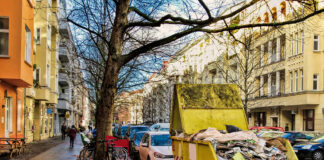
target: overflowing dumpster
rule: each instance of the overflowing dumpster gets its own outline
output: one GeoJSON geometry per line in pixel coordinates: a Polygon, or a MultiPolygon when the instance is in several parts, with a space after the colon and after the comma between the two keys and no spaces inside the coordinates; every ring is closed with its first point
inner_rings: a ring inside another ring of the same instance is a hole
{"type": "Polygon", "coordinates": [[[172,147],[174,158],[184,160],[206,160],[233,159],[237,160],[254,158],[265,159],[286,159],[293,160],[298,159],[295,154],[289,142],[284,139],[279,139],[265,140],[258,137],[248,129],[248,125],[246,115],[241,100],[237,86],[233,84],[176,84],[174,89],[173,101],[170,122],[170,131],[172,142],[172,147]],[[228,126],[233,126],[238,128],[239,130],[228,134],[228,126]]]}

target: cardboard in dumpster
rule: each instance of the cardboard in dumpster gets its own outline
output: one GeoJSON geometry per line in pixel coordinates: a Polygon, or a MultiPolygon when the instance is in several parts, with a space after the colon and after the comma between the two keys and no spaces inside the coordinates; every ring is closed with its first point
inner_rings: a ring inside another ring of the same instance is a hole
{"type": "Polygon", "coordinates": [[[252,131],[241,131],[229,133],[224,134],[219,132],[216,128],[208,128],[190,136],[190,139],[210,141],[215,151],[218,158],[219,159],[243,160],[247,159],[262,160],[266,159],[277,160],[286,160],[287,158],[285,154],[283,153],[287,151],[284,145],[284,141],[279,138],[273,138],[268,141],[262,138],[257,137],[252,131]]]}

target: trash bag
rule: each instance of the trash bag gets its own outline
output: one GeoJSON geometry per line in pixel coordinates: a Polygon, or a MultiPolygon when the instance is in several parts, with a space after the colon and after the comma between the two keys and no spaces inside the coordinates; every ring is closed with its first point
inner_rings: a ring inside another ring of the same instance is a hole
{"type": "Polygon", "coordinates": [[[236,132],[241,131],[243,130],[235,126],[231,125],[226,125],[226,129],[228,133],[236,132]]]}

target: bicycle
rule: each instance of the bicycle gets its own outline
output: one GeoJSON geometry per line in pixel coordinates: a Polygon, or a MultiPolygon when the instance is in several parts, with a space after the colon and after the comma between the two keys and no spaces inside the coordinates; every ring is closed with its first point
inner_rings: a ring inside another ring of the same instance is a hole
{"type": "MultiPolygon", "coordinates": [[[[115,139],[112,140],[101,140],[97,142],[102,143],[104,143],[103,148],[105,155],[103,159],[105,160],[127,160],[127,151],[125,148],[121,147],[114,147],[114,143],[110,143],[117,140],[115,139]],[[105,142],[107,145],[107,150],[105,150],[106,147],[105,142]],[[111,159],[110,158],[111,156],[111,159]]],[[[79,159],[82,160],[93,160],[94,158],[95,141],[93,141],[91,142],[83,147],[83,148],[80,152],[79,159]]]]}

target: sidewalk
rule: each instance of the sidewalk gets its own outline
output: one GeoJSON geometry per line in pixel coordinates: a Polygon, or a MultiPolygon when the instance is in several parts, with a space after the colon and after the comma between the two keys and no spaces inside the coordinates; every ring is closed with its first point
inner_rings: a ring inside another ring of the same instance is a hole
{"type": "Polygon", "coordinates": [[[76,160],[83,146],[81,139],[79,134],[77,134],[74,144],[74,148],[69,148],[69,138],[67,137],[63,143],[56,146],[38,155],[31,159],[32,160],[76,160]]]}
{"type": "MultiPolygon", "coordinates": [[[[53,147],[62,143],[64,142],[61,140],[61,136],[54,136],[56,137],[49,138],[44,140],[32,142],[27,144],[26,148],[25,153],[22,154],[18,156],[14,156],[12,160],[28,160],[37,155],[53,147]]],[[[6,155],[2,155],[5,157],[0,157],[1,160],[5,160],[9,159],[6,155]]]]}

